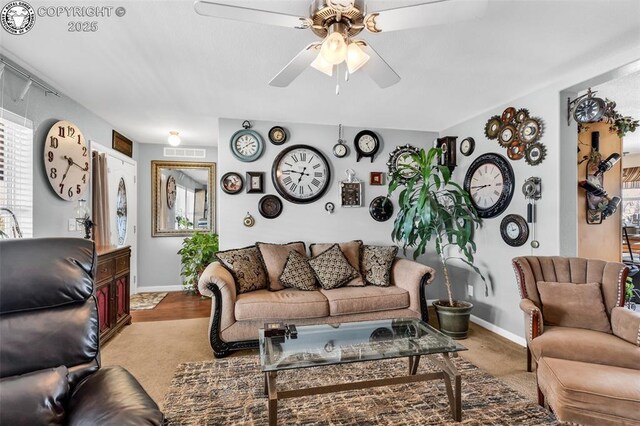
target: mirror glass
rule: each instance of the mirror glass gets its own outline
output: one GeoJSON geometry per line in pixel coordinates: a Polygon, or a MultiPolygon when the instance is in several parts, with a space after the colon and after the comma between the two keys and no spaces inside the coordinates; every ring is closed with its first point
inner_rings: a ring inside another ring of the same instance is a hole
{"type": "Polygon", "coordinates": [[[152,161],[152,178],[153,192],[152,207],[153,229],[152,236],[185,236],[197,231],[215,232],[215,163],[185,162],[152,161]]]}

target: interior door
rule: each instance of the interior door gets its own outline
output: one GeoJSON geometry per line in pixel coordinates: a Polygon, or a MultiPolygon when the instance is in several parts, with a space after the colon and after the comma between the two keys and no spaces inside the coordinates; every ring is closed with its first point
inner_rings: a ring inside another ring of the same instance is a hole
{"type": "Polygon", "coordinates": [[[109,198],[109,208],[113,213],[111,217],[111,243],[119,247],[127,245],[131,247],[130,276],[130,293],[134,295],[137,291],[137,185],[136,172],[137,166],[135,161],[119,154],[111,152],[107,154],[109,198]]]}

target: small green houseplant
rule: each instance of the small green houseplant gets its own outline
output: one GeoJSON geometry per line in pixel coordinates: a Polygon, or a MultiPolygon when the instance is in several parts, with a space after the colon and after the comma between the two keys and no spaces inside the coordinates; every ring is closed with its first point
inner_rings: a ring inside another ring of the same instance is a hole
{"type": "Polygon", "coordinates": [[[181,276],[184,278],[183,285],[187,291],[199,294],[197,285],[200,275],[209,264],[217,259],[216,254],[219,250],[219,242],[218,235],[214,233],[195,232],[192,236],[185,238],[181,248],[178,253],[181,257],[181,276]]]}
{"type": "Polygon", "coordinates": [[[466,338],[470,312],[473,305],[465,301],[453,300],[448,264],[452,260],[457,259],[470,266],[483,280],[485,287],[485,293],[488,293],[486,279],[474,264],[474,255],[477,247],[472,239],[473,231],[481,222],[468,193],[458,184],[450,180],[451,176],[449,167],[437,164],[443,151],[437,148],[432,148],[427,151],[421,149],[417,154],[411,154],[412,161],[405,161],[392,176],[389,185],[389,197],[393,194],[404,181],[405,185],[398,196],[399,210],[393,226],[392,239],[403,244],[403,249],[412,248],[414,260],[424,253],[428,243],[433,242],[441,263],[448,299],[434,302],[440,326],[442,332],[454,338],[466,338]]]}

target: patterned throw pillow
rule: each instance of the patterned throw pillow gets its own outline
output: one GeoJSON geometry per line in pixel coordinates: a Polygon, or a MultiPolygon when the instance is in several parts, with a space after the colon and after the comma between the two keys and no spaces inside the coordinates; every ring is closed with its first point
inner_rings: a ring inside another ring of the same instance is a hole
{"type": "Polygon", "coordinates": [[[384,287],[391,286],[391,269],[399,248],[395,246],[374,246],[364,245],[362,250],[361,263],[361,271],[367,284],[384,287]]]}
{"type": "Polygon", "coordinates": [[[276,291],[284,289],[286,287],[280,282],[279,278],[283,271],[286,262],[291,251],[296,251],[306,256],[306,248],[304,242],[293,242],[285,244],[279,244],[256,242],[256,247],[258,248],[261,259],[267,273],[268,287],[270,291],[276,291]]]}
{"type": "Polygon", "coordinates": [[[313,270],[320,284],[323,289],[330,289],[339,287],[356,277],[358,273],[349,263],[337,244],[334,244],[333,246],[319,255],[314,257],[309,260],[309,264],[313,270]]]}
{"type": "Polygon", "coordinates": [[[256,290],[267,288],[267,275],[265,271],[257,249],[254,245],[245,248],[229,250],[215,253],[220,262],[232,275],[235,281],[237,293],[240,294],[256,290]]]}
{"type": "Polygon", "coordinates": [[[309,264],[306,255],[301,254],[296,251],[291,251],[289,255],[282,273],[279,278],[280,281],[285,287],[294,288],[301,290],[317,290],[317,282],[313,270],[309,264]]]}
{"type": "MultiPolygon", "coordinates": [[[[366,285],[360,273],[360,264],[361,248],[363,243],[360,239],[348,242],[338,243],[340,249],[347,259],[350,265],[358,272],[357,276],[346,284],[347,287],[362,287],[366,285]]],[[[328,243],[316,243],[310,245],[311,257],[317,256],[331,247],[334,244],[328,243]]]]}

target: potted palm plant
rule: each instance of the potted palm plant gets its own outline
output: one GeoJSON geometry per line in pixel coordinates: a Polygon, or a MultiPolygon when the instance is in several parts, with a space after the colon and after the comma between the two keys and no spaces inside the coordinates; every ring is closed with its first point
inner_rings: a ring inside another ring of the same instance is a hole
{"type": "Polygon", "coordinates": [[[181,257],[181,275],[184,279],[182,284],[187,292],[195,294],[199,294],[198,289],[198,281],[203,271],[209,264],[217,259],[216,254],[219,250],[219,244],[218,235],[214,233],[196,232],[184,239],[182,246],[178,253],[181,257]]]}
{"type": "Polygon", "coordinates": [[[481,222],[467,192],[458,184],[450,180],[451,176],[449,167],[437,164],[443,150],[436,148],[432,148],[427,151],[423,149],[411,155],[412,161],[404,161],[393,174],[389,183],[388,193],[389,197],[404,183],[399,195],[399,210],[393,226],[392,239],[402,244],[405,254],[408,247],[414,249],[413,258],[415,259],[424,254],[428,244],[433,241],[436,253],[440,259],[444,281],[448,295],[447,299],[434,302],[440,328],[443,333],[454,338],[466,338],[468,330],[469,316],[473,305],[467,301],[453,300],[448,263],[452,260],[459,260],[471,267],[484,281],[485,293],[489,294],[486,279],[474,264],[474,255],[477,247],[472,239],[473,231],[481,222]]]}

